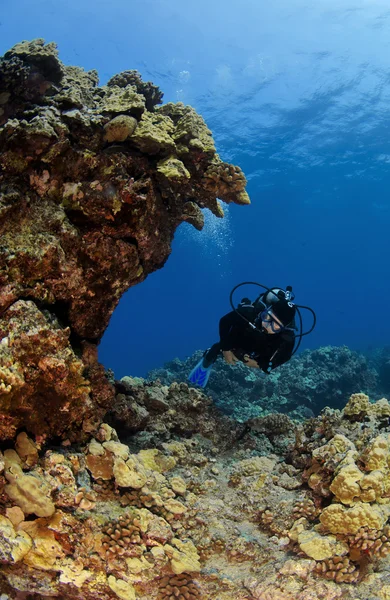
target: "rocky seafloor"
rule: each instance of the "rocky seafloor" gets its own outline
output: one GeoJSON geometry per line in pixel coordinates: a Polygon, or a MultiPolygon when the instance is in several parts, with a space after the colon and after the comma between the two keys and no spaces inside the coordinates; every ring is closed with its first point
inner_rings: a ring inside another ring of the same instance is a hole
{"type": "Polygon", "coordinates": [[[303,353],[266,380],[240,366],[234,371],[218,364],[210,380],[210,396],[183,381],[195,359],[159,370],[151,380],[127,377],[117,382],[98,362],[97,346],[122,292],[165,264],[176,227],[184,220],[202,228],[202,207],[224,215],[217,197],[227,202],[248,203],[243,172],[218,158],[208,126],[192,108],[179,103],[161,105],[162,93],[133,70],[114,76],[106,86],[99,86],[97,73],[63,65],[54,45],[38,40],[18,44],[0,59],[0,595],[2,599],[243,600],[388,600],[390,596],[390,404],[377,394],[388,384],[387,357],[375,356],[370,362],[344,348],[329,348],[303,353]]]}

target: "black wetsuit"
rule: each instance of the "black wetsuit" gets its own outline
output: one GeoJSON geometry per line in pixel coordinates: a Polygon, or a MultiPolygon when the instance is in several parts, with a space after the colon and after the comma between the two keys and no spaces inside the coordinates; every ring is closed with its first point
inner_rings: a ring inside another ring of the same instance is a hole
{"type": "MultiPolygon", "coordinates": [[[[247,354],[258,363],[261,370],[268,372],[278,366],[282,365],[290,359],[293,351],[295,340],[294,332],[290,330],[285,330],[279,333],[269,334],[257,329],[253,329],[237,312],[232,311],[221,318],[219,326],[220,341],[215,344],[206,352],[203,363],[205,367],[213,363],[222,351],[231,350],[239,360],[245,361],[243,357],[247,354]]],[[[237,310],[253,324],[263,307],[258,309],[251,305],[239,306],[237,310]]]]}

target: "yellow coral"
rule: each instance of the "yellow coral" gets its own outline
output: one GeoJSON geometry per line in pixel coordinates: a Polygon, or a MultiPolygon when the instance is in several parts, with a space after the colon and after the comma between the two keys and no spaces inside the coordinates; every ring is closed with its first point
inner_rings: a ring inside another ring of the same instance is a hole
{"type": "Polygon", "coordinates": [[[124,142],[127,138],[133,134],[137,126],[137,122],[135,118],[128,115],[118,115],[113,119],[108,122],[104,127],[104,139],[108,142],[124,142]]]}
{"type": "MultiPolygon", "coordinates": [[[[144,556],[139,557],[141,558],[127,558],[126,561],[127,566],[128,570],[131,574],[138,574],[142,572],[144,570],[150,569],[150,562],[148,562],[144,556]]],[[[155,547],[151,549],[153,550],[155,547]]]]}
{"type": "Polygon", "coordinates": [[[363,502],[388,502],[388,498],[384,499],[383,496],[385,489],[385,477],[382,471],[376,470],[364,475],[363,479],[360,482],[361,492],[360,497],[363,502]]]}
{"type": "Polygon", "coordinates": [[[157,171],[168,179],[171,180],[183,180],[190,179],[191,175],[184,165],[183,162],[173,156],[167,158],[158,162],[157,165],[157,171]]]}
{"type": "Polygon", "coordinates": [[[101,456],[105,455],[105,451],[102,445],[93,438],[92,439],[88,446],[88,452],[94,456],[101,456]]]}
{"type": "Polygon", "coordinates": [[[353,504],[355,500],[359,499],[361,491],[359,483],[363,478],[363,474],[355,464],[349,464],[341,468],[331,484],[330,489],[337,499],[346,504],[353,504]]]}
{"type": "Polygon", "coordinates": [[[35,443],[29,438],[25,432],[21,432],[17,437],[15,446],[16,452],[28,468],[36,464],[38,459],[38,451],[35,443]]]}
{"type": "Polygon", "coordinates": [[[32,547],[32,541],[28,534],[23,531],[16,532],[12,523],[9,519],[1,515],[0,516],[0,561],[4,563],[10,562],[15,563],[19,561],[29,552],[32,547]]]}
{"type": "Polygon", "coordinates": [[[171,566],[173,573],[178,574],[186,572],[200,572],[200,559],[196,548],[192,541],[188,540],[183,541],[177,538],[173,538],[170,544],[164,544],[164,552],[171,558],[171,566]]]}
{"type": "Polygon", "coordinates": [[[301,517],[301,518],[296,520],[291,528],[288,532],[288,538],[297,543],[299,535],[304,531],[307,530],[309,526],[309,522],[305,517],[301,517]]]}
{"type": "Polygon", "coordinates": [[[343,412],[345,416],[362,416],[386,417],[390,416],[390,405],[387,399],[383,398],[374,403],[370,403],[368,395],[361,393],[351,395],[348,402],[345,407],[343,412]]]}
{"type": "Polygon", "coordinates": [[[390,405],[387,399],[383,398],[370,405],[370,411],[373,416],[379,417],[383,417],[390,416],[390,405]]]}
{"type": "Polygon", "coordinates": [[[14,450],[6,450],[4,454],[6,461],[6,465],[5,476],[9,483],[4,488],[6,493],[16,505],[20,507],[25,514],[35,514],[39,517],[47,517],[52,515],[55,511],[55,506],[50,497],[50,491],[48,486],[44,480],[36,476],[24,474],[20,466],[20,459],[14,450]]]}
{"type": "Polygon", "coordinates": [[[47,528],[47,519],[38,519],[34,521],[23,522],[19,527],[29,535],[33,542],[32,548],[24,558],[24,562],[33,568],[41,570],[50,570],[55,566],[59,565],[58,559],[64,558],[64,552],[61,545],[55,538],[55,533],[47,528]]]}
{"type": "Polygon", "coordinates": [[[350,534],[356,533],[362,527],[367,527],[375,529],[382,529],[388,518],[389,512],[386,508],[378,505],[371,505],[359,502],[350,508],[347,508],[340,504],[332,504],[324,509],[320,516],[320,521],[328,531],[335,534],[340,533],[350,534]]]}
{"type": "Polygon", "coordinates": [[[315,531],[303,531],[298,534],[298,543],[301,550],[308,556],[316,560],[322,560],[336,556],[342,556],[347,554],[349,550],[348,544],[338,541],[333,535],[321,535],[315,531]]]}
{"type": "Polygon", "coordinates": [[[110,588],[121,600],[135,600],[136,598],[135,590],[132,584],[125,581],[121,579],[117,579],[112,575],[110,575],[107,580],[110,588]]]}
{"type": "Polygon", "coordinates": [[[180,477],[178,476],[174,476],[176,477],[172,477],[169,481],[170,486],[175,493],[179,495],[185,495],[186,489],[186,484],[184,480],[180,477]]]}
{"type": "Polygon", "coordinates": [[[143,152],[153,155],[161,151],[172,153],[176,150],[175,142],[172,138],[172,134],[174,129],[174,124],[169,116],[165,116],[159,113],[155,113],[145,112],[142,116],[135,131],[130,139],[131,143],[143,152]]]}
{"type": "Polygon", "coordinates": [[[379,469],[383,469],[387,467],[390,455],[389,450],[389,436],[382,436],[377,437],[373,439],[364,454],[363,457],[366,469],[369,471],[373,471],[379,469]]]}
{"type": "Polygon", "coordinates": [[[142,450],[138,453],[137,457],[141,462],[145,468],[159,473],[163,473],[170,470],[174,468],[176,464],[176,460],[172,457],[168,457],[163,454],[157,449],[153,448],[155,449],[142,450]]]}
{"type": "Polygon", "coordinates": [[[271,473],[275,466],[277,461],[268,457],[259,456],[261,457],[253,457],[239,461],[234,468],[234,474],[242,476],[250,476],[256,474],[262,473],[263,471],[266,473],[271,473]]]}
{"type": "Polygon", "coordinates": [[[9,365],[4,365],[0,366],[0,395],[6,395],[10,394],[13,390],[19,390],[25,383],[21,370],[20,365],[16,362],[13,366],[10,361],[9,365]]]}
{"type": "Polygon", "coordinates": [[[331,457],[344,454],[351,450],[356,451],[354,444],[345,436],[340,434],[336,434],[327,444],[318,448],[313,451],[313,457],[319,461],[322,462],[326,460],[331,457]]]}
{"type": "Polygon", "coordinates": [[[103,442],[103,447],[117,457],[119,457],[126,461],[129,457],[130,454],[128,446],[119,442],[113,441],[106,441],[108,442],[103,442]]]}
{"type": "Polygon", "coordinates": [[[185,506],[180,502],[174,499],[168,499],[168,500],[164,502],[164,506],[167,510],[173,514],[178,515],[185,513],[187,510],[186,506],[185,506]]]}
{"type": "Polygon", "coordinates": [[[365,394],[361,393],[357,393],[351,395],[344,409],[344,415],[351,416],[358,415],[362,413],[367,414],[369,410],[370,404],[369,397],[365,394]]]}
{"type": "Polygon", "coordinates": [[[130,487],[134,489],[141,489],[145,484],[147,480],[147,476],[134,459],[130,457],[126,463],[122,458],[116,457],[114,461],[113,471],[116,483],[121,487],[130,487]]]}
{"type": "Polygon", "coordinates": [[[380,600],[390,600],[390,585],[382,585],[382,581],[380,581],[380,589],[378,589],[378,596],[380,600]]]}
{"type": "Polygon", "coordinates": [[[77,562],[70,559],[63,559],[61,562],[61,570],[59,578],[60,583],[73,585],[77,588],[81,588],[87,580],[94,578],[95,574],[92,572],[83,568],[83,564],[82,561],[77,562]]]}

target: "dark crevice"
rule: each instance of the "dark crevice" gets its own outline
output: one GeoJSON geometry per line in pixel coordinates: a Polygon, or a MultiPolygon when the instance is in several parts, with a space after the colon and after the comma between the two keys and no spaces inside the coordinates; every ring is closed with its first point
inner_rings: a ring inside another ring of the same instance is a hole
{"type": "Polygon", "coordinates": [[[82,337],[75,333],[70,325],[68,316],[69,306],[67,302],[61,301],[56,301],[55,304],[48,304],[30,297],[19,297],[18,300],[34,302],[37,307],[46,318],[48,322],[56,328],[59,326],[61,329],[70,328],[69,342],[76,356],[80,357],[82,354],[82,347],[81,342],[85,340],[95,344],[96,340],[82,337]]]}
{"type": "Polygon", "coordinates": [[[120,238],[123,242],[127,243],[136,247],[137,251],[138,249],[138,240],[135,238],[131,236],[125,236],[120,238]]]}

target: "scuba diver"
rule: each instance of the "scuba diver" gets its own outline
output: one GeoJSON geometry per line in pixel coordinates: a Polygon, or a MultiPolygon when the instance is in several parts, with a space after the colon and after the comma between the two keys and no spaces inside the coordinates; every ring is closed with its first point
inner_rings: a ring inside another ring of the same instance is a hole
{"type": "Polygon", "coordinates": [[[212,366],[221,353],[228,364],[233,365],[240,361],[249,367],[261,369],[265,374],[269,374],[272,370],[288,361],[297,350],[303,336],[308,334],[315,328],[316,318],[314,311],[306,306],[300,306],[293,303],[295,297],[291,286],[287,286],[286,290],[277,287],[269,288],[254,282],[244,282],[234,287],[230,295],[230,303],[233,310],[221,318],[219,324],[220,340],[204,353],[203,357],[191,372],[189,376],[189,381],[202,387],[207,385],[212,366]],[[247,298],[243,298],[237,308],[233,305],[233,295],[236,289],[247,284],[256,285],[266,290],[252,302],[247,298]],[[313,316],[313,324],[309,331],[302,333],[302,320],[299,308],[309,310],[313,316]],[[296,315],[299,317],[300,333],[296,324],[296,315]]]}

